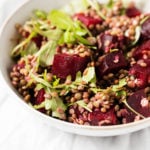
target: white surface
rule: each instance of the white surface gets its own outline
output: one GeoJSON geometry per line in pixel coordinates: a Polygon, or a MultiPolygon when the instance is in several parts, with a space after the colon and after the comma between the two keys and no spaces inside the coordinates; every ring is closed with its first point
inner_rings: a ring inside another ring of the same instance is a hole
{"type": "MultiPolygon", "coordinates": [[[[82,136],[74,135],[60,131],[57,129],[47,126],[32,116],[22,108],[18,107],[18,105],[5,89],[4,85],[0,77],[0,136],[0,150],[58,150],[84,150],[82,149],[91,150],[107,150],[111,148],[113,150],[131,150],[129,149],[136,150],[149,150],[150,144],[150,128],[145,129],[134,133],[121,136],[112,137],[106,138],[98,138],[82,136]]],[[[11,13],[11,12],[16,6],[21,4],[24,1],[14,0],[9,1],[7,0],[0,0],[0,25],[7,15],[11,13]]]]}

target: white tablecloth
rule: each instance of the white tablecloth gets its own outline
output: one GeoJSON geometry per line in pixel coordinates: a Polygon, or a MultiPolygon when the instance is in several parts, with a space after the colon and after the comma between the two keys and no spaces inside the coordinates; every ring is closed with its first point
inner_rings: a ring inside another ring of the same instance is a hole
{"type": "MultiPolygon", "coordinates": [[[[120,136],[110,137],[90,137],[75,135],[63,132],[57,129],[47,126],[38,120],[34,118],[30,114],[20,107],[19,108],[16,101],[10,95],[6,90],[4,85],[0,77],[0,150],[61,150],[84,150],[82,149],[89,150],[110,150],[108,149],[115,150],[150,150],[150,128],[145,129],[134,133],[120,136]]],[[[16,6],[20,5],[24,1],[14,0],[0,0],[0,26],[4,19],[14,10],[16,6]]]]}

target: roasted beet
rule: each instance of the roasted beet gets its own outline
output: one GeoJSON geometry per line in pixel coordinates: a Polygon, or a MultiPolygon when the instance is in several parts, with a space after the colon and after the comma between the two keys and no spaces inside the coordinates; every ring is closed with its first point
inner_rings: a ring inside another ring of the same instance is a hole
{"type": "Polygon", "coordinates": [[[126,15],[129,17],[135,17],[141,15],[141,11],[134,6],[127,8],[126,11],[126,15]]]}
{"type": "Polygon", "coordinates": [[[35,42],[36,46],[40,48],[43,40],[43,36],[39,35],[35,36],[37,37],[32,38],[32,41],[35,42]]]}
{"type": "Polygon", "coordinates": [[[87,16],[83,13],[79,13],[75,15],[75,19],[76,18],[82,22],[82,23],[88,27],[91,25],[94,25],[99,24],[103,21],[99,18],[94,18],[90,16],[87,16]]]}
{"type": "Polygon", "coordinates": [[[135,83],[138,88],[143,88],[147,86],[148,85],[148,81],[150,77],[150,62],[149,60],[145,60],[144,63],[148,66],[143,67],[138,64],[136,64],[131,67],[129,71],[129,75],[134,75],[135,79],[135,83]]]}
{"type": "Polygon", "coordinates": [[[93,125],[100,125],[100,122],[103,121],[107,120],[107,121],[103,123],[106,125],[113,125],[117,124],[117,120],[116,115],[114,111],[114,109],[111,109],[105,113],[103,113],[100,111],[94,111],[90,113],[89,114],[89,118],[88,116],[90,124],[93,125]]]}
{"type": "Polygon", "coordinates": [[[37,105],[44,101],[45,97],[44,99],[45,90],[44,89],[40,89],[42,90],[39,90],[37,95],[35,99],[35,104],[37,104],[37,105]]]}
{"type": "MultiPolygon", "coordinates": [[[[150,117],[150,110],[149,103],[147,98],[147,94],[144,91],[144,89],[140,89],[142,90],[139,90],[132,94],[127,100],[127,104],[135,111],[145,117],[150,117]]],[[[137,119],[136,116],[138,115],[129,108],[127,108],[129,107],[125,105],[125,109],[123,109],[121,115],[122,113],[122,117],[126,119],[126,121],[125,119],[126,123],[133,122],[135,122],[133,121],[140,119],[140,118],[137,119]]]]}
{"type": "Polygon", "coordinates": [[[150,58],[150,40],[144,42],[138,47],[137,47],[133,53],[133,57],[136,59],[144,58],[143,57],[143,55],[145,55],[150,58]]]}
{"type": "Polygon", "coordinates": [[[141,29],[141,34],[143,39],[150,39],[150,18],[149,18],[142,24],[141,29]]]}
{"type": "Polygon", "coordinates": [[[90,60],[89,57],[81,57],[76,55],[62,54],[56,54],[54,58],[54,60],[52,68],[52,73],[58,77],[62,79],[67,79],[65,78],[69,75],[71,75],[74,80],[75,77],[77,72],[79,71],[83,72],[87,65],[87,64],[89,61],[90,60]]]}
{"type": "Polygon", "coordinates": [[[110,34],[101,33],[97,38],[98,46],[99,50],[103,50],[104,53],[108,53],[111,49],[117,49],[115,48],[122,49],[123,49],[127,43],[127,38],[123,36],[110,35],[110,34]]]}
{"type": "Polygon", "coordinates": [[[97,73],[98,77],[100,77],[104,75],[105,74],[107,74],[111,72],[117,71],[122,68],[125,68],[127,66],[127,62],[122,52],[120,51],[114,51],[116,52],[112,52],[106,55],[103,59],[101,63],[97,68],[97,73]]]}
{"type": "Polygon", "coordinates": [[[150,117],[150,112],[149,101],[148,101],[146,93],[145,94],[144,89],[140,90],[137,91],[128,98],[127,102],[129,106],[139,113],[146,117],[150,117]]]}

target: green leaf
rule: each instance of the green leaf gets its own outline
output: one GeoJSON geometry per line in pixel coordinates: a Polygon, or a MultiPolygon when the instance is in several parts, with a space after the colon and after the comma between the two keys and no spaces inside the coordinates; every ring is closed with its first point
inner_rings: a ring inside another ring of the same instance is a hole
{"type": "Polygon", "coordinates": [[[27,55],[31,55],[35,54],[38,50],[38,48],[35,43],[31,41],[29,44],[28,42],[26,46],[25,44],[25,47],[20,53],[22,57],[27,55]]]}
{"type": "Polygon", "coordinates": [[[102,14],[100,8],[101,10],[100,5],[97,0],[88,0],[89,5],[94,9],[95,9],[98,15],[104,20],[106,20],[106,17],[102,14]]]}
{"type": "Polygon", "coordinates": [[[140,21],[140,25],[141,25],[150,18],[150,16],[146,16],[140,21]]]}
{"type": "Polygon", "coordinates": [[[44,66],[48,66],[52,65],[54,57],[56,51],[57,43],[56,41],[49,41],[44,45],[42,46],[38,53],[36,53],[36,56],[39,57],[39,61],[40,65],[46,67],[44,66]]]}
{"type": "Polygon", "coordinates": [[[37,33],[33,32],[31,33],[30,33],[29,37],[25,39],[17,45],[15,46],[11,52],[11,56],[14,57],[19,56],[24,49],[24,45],[25,47],[31,40],[31,39],[37,35],[37,33]]]}
{"type": "Polygon", "coordinates": [[[39,75],[35,75],[31,72],[30,71],[29,75],[32,79],[38,83],[39,83],[45,86],[46,87],[50,87],[51,89],[51,87],[50,83],[43,79],[39,77],[37,76],[39,75]]]}
{"type": "Polygon", "coordinates": [[[72,28],[73,26],[73,21],[69,15],[61,11],[57,10],[52,10],[48,16],[48,18],[51,22],[52,24],[61,29],[66,30],[69,28],[72,28]]]}
{"type": "Polygon", "coordinates": [[[57,97],[53,98],[49,100],[45,100],[45,109],[47,110],[51,110],[52,112],[52,116],[55,117],[61,118],[61,115],[58,111],[58,109],[60,109],[64,111],[68,108],[66,106],[63,102],[62,99],[58,98],[60,97],[57,97]]]}
{"type": "Polygon", "coordinates": [[[55,87],[59,85],[60,79],[60,78],[55,77],[57,76],[53,76],[53,82],[52,83],[53,87],[55,87]]]}
{"type": "Polygon", "coordinates": [[[82,80],[86,82],[87,83],[91,82],[96,83],[96,78],[95,67],[89,67],[88,69],[87,67],[87,72],[84,76],[83,74],[82,80]]]}
{"type": "Polygon", "coordinates": [[[52,111],[52,116],[55,117],[60,118],[61,120],[61,115],[59,111],[57,110],[59,109],[63,110],[65,112],[67,108],[67,107],[63,102],[63,100],[58,97],[53,98],[55,97],[51,98],[53,99],[45,99],[45,102],[44,100],[41,104],[37,105],[32,106],[36,109],[46,108],[44,109],[48,110],[52,111]]]}
{"type": "Polygon", "coordinates": [[[53,40],[58,41],[62,35],[63,33],[63,31],[62,30],[58,28],[54,29],[49,28],[43,29],[41,29],[41,25],[40,25],[36,23],[35,24],[34,22],[33,27],[35,31],[36,32],[41,35],[48,38],[49,40],[53,40]]]}
{"type": "Polygon", "coordinates": [[[119,84],[118,85],[114,85],[112,86],[112,90],[115,92],[120,91],[126,84],[127,86],[126,78],[122,78],[124,79],[119,80],[119,84]]]}
{"type": "Polygon", "coordinates": [[[71,33],[68,29],[64,34],[64,42],[67,43],[74,43],[76,39],[75,39],[72,31],[71,33]]]}
{"type": "Polygon", "coordinates": [[[37,18],[45,20],[47,17],[47,13],[44,11],[37,9],[33,11],[35,12],[34,13],[37,18]]]}
{"type": "Polygon", "coordinates": [[[75,39],[76,37],[76,41],[78,41],[78,42],[83,44],[86,45],[91,45],[91,43],[86,39],[81,36],[80,36],[76,34],[74,34],[75,39]]]}
{"type": "Polygon", "coordinates": [[[80,106],[87,110],[87,111],[91,112],[93,111],[89,108],[88,108],[86,103],[82,100],[75,102],[80,106]]]}
{"type": "Polygon", "coordinates": [[[76,13],[84,11],[88,8],[89,4],[88,4],[87,0],[77,0],[75,1],[75,0],[70,2],[66,5],[64,5],[66,6],[61,9],[62,10],[68,14],[71,14],[72,15],[76,13]]]}
{"type": "Polygon", "coordinates": [[[135,39],[132,43],[132,47],[133,46],[139,41],[141,34],[141,27],[139,26],[137,26],[135,30],[135,39]]]}
{"type": "Polygon", "coordinates": [[[50,110],[52,108],[53,102],[50,98],[50,101],[49,99],[45,99],[45,108],[46,110],[50,110]]]}
{"type": "Polygon", "coordinates": [[[43,88],[44,88],[46,87],[42,84],[38,83],[38,85],[37,83],[35,89],[38,91],[42,89],[43,88]]]}
{"type": "Polygon", "coordinates": [[[107,7],[112,9],[114,5],[114,0],[109,0],[107,4],[107,7]]]}
{"type": "Polygon", "coordinates": [[[116,92],[116,96],[121,96],[122,98],[122,96],[126,97],[127,96],[127,92],[125,90],[121,90],[116,92]]]}
{"type": "Polygon", "coordinates": [[[45,101],[44,101],[38,105],[37,105],[32,106],[36,109],[46,108],[45,107],[45,101]]]}
{"type": "Polygon", "coordinates": [[[75,82],[80,83],[82,82],[82,76],[80,71],[79,70],[76,74],[75,82]]]}

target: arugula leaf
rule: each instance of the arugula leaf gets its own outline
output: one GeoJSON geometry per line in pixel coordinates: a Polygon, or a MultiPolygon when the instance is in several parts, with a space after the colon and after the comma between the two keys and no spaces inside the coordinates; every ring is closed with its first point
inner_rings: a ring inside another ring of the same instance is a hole
{"type": "Polygon", "coordinates": [[[68,28],[68,30],[64,33],[64,37],[63,40],[64,38],[64,43],[74,43],[76,39],[75,38],[72,31],[71,33],[68,28]]]}
{"type": "Polygon", "coordinates": [[[119,84],[118,85],[114,85],[112,86],[112,90],[115,92],[120,91],[126,84],[127,86],[126,78],[122,78],[124,79],[119,80],[119,84]]]}
{"type": "Polygon", "coordinates": [[[39,57],[39,62],[41,66],[50,66],[53,62],[54,56],[56,51],[57,43],[56,41],[49,41],[44,45],[42,46],[40,50],[36,53],[36,56],[39,57]]]}
{"type": "Polygon", "coordinates": [[[100,9],[100,5],[97,0],[88,0],[89,5],[94,9],[95,9],[98,15],[104,20],[106,20],[106,17],[101,13],[100,9]]]}
{"type": "Polygon", "coordinates": [[[86,103],[82,100],[75,102],[80,106],[87,110],[87,111],[91,112],[93,111],[89,108],[88,108],[86,103]]]}
{"type": "Polygon", "coordinates": [[[24,49],[24,45],[25,47],[31,40],[31,39],[37,35],[37,33],[33,32],[31,33],[30,33],[29,37],[25,39],[17,45],[15,46],[11,52],[11,56],[14,57],[19,56],[24,49]]]}
{"type": "Polygon", "coordinates": [[[55,77],[57,76],[53,76],[53,82],[52,83],[53,87],[55,87],[59,85],[60,79],[60,78],[55,77]]]}
{"type": "Polygon", "coordinates": [[[70,4],[65,5],[61,10],[67,13],[67,14],[71,14],[72,15],[78,12],[84,11],[88,8],[89,4],[88,4],[87,0],[75,0],[77,1],[72,1],[68,3],[70,4]]]}
{"type": "Polygon", "coordinates": [[[62,35],[63,33],[63,31],[62,30],[58,28],[54,29],[49,28],[51,27],[43,28],[42,30],[42,25],[37,22],[34,22],[33,24],[33,28],[35,31],[36,32],[41,35],[48,38],[49,40],[53,40],[58,41],[62,35]]]}
{"type": "Polygon", "coordinates": [[[148,18],[149,20],[150,16],[146,16],[140,21],[140,25],[141,25],[146,21],[147,21],[148,18]]]}
{"type": "Polygon", "coordinates": [[[114,4],[114,0],[109,0],[107,4],[108,9],[109,8],[113,8],[114,4]]]}
{"type": "Polygon", "coordinates": [[[124,90],[119,90],[121,91],[117,91],[116,95],[118,96],[122,96],[126,97],[127,96],[127,92],[124,90]]]}
{"type": "Polygon", "coordinates": [[[28,44],[23,47],[25,47],[20,53],[22,57],[30,54],[30,55],[35,54],[38,50],[38,48],[35,43],[31,41],[30,43],[26,43],[28,44]]]}
{"type": "Polygon", "coordinates": [[[43,84],[39,83],[35,85],[37,86],[34,88],[38,91],[42,89],[42,88],[46,88],[45,87],[43,84]]]}
{"type": "Polygon", "coordinates": [[[87,67],[87,72],[84,76],[83,74],[82,80],[86,82],[87,83],[91,82],[96,83],[96,78],[95,67],[89,67],[88,69],[87,67]]]}
{"type": "Polygon", "coordinates": [[[30,71],[29,75],[32,79],[38,83],[39,83],[45,86],[46,87],[52,88],[51,87],[50,83],[45,80],[41,78],[36,75],[35,75],[31,72],[30,71]]]}
{"type": "Polygon", "coordinates": [[[33,11],[34,14],[37,18],[45,20],[47,17],[47,13],[44,11],[37,9],[33,11]]]}
{"type": "Polygon", "coordinates": [[[61,29],[66,30],[69,28],[72,28],[74,26],[73,23],[73,22],[70,16],[67,14],[59,10],[53,10],[49,13],[48,18],[51,22],[51,23],[61,29]]]}
{"type": "Polygon", "coordinates": [[[81,71],[78,71],[76,74],[75,82],[80,83],[82,82],[82,78],[81,71]]]}
{"type": "Polygon", "coordinates": [[[52,116],[55,117],[60,118],[61,120],[61,115],[59,111],[57,110],[59,109],[63,109],[61,110],[66,111],[67,107],[63,102],[62,99],[61,99],[58,97],[50,99],[45,99],[45,102],[44,100],[41,104],[37,105],[32,106],[36,109],[46,108],[44,109],[48,110],[52,111],[52,116]]]}
{"type": "Polygon", "coordinates": [[[76,34],[74,34],[74,36],[78,42],[83,44],[86,45],[91,45],[91,43],[87,40],[81,36],[80,36],[76,34]]]}
{"type": "Polygon", "coordinates": [[[131,45],[133,46],[139,41],[141,34],[141,27],[139,26],[137,26],[135,30],[135,39],[132,43],[131,45]]]}

